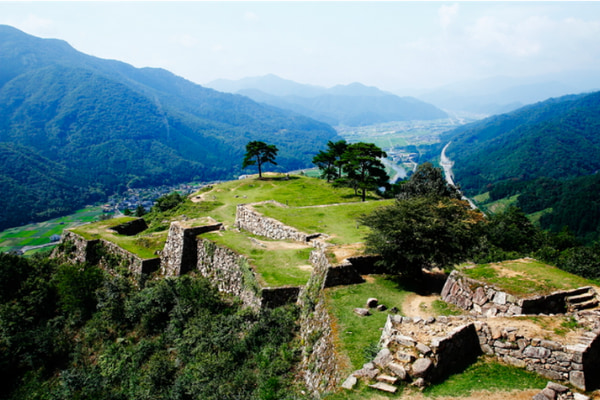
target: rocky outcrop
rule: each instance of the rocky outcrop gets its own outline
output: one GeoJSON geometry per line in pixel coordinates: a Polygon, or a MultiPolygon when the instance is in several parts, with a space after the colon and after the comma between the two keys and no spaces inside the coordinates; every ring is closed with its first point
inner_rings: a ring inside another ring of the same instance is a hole
{"type": "Polygon", "coordinates": [[[519,298],[492,286],[465,276],[455,269],[449,276],[442,290],[441,295],[443,301],[454,304],[463,309],[478,315],[495,316],[505,316],[525,314],[555,314],[567,312],[567,301],[585,293],[594,292],[591,287],[580,288],[568,291],[560,291],[547,295],[541,295],[524,298],[519,298]]]}

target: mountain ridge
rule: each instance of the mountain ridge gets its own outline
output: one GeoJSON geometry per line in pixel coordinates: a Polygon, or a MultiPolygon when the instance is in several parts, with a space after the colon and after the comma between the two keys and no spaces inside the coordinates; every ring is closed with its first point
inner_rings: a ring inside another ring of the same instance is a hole
{"type": "MultiPolygon", "coordinates": [[[[325,124],[292,112],[257,103],[246,97],[216,91],[196,84],[162,69],[150,68],[139,69],[120,61],[99,59],[79,52],[62,40],[36,38],[9,26],[0,26],[0,143],[19,145],[22,153],[27,152],[67,168],[70,185],[85,192],[107,196],[127,188],[177,183],[194,180],[207,181],[233,178],[242,172],[241,163],[246,143],[253,140],[267,141],[280,149],[275,170],[285,171],[310,167],[313,154],[330,140],[340,140],[334,129],[325,124]]],[[[38,220],[47,211],[33,205],[30,212],[16,216],[2,211],[0,228],[38,220]]],[[[71,205],[74,210],[97,195],[80,198],[71,205]]],[[[1,164],[0,176],[4,176],[11,165],[1,164]]],[[[21,178],[21,184],[26,185],[26,178],[21,178]]],[[[57,198],[47,198],[49,204],[57,198]]],[[[44,186],[53,185],[50,179],[44,186]]]]}
{"type": "Polygon", "coordinates": [[[329,88],[300,84],[271,74],[262,77],[244,78],[236,81],[222,79],[205,84],[219,90],[225,90],[247,96],[256,101],[299,113],[329,124],[336,125],[361,126],[384,122],[414,120],[427,120],[444,118],[448,116],[445,112],[432,105],[412,97],[401,97],[389,92],[384,91],[372,86],[367,86],[357,82],[346,85],[337,85],[329,88]]]}

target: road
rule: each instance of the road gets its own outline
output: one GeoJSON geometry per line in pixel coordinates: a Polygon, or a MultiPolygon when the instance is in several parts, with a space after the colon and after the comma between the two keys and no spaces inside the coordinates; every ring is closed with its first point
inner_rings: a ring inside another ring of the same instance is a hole
{"type": "MultiPolygon", "coordinates": [[[[440,163],[444,171],[445,179],[449,185],[455,186],[453,179],[454,177],[452,172],[452,168],[454,164],[446,155],[446,151],[449,146],[452,142],[448,142],[444,147],[441,153],[440,159],[440,163]]],[[[466,196],[462,195],[462,199],[468,202],[472,209],[477,209],[477,206],[469,199],[466,196]]]]}

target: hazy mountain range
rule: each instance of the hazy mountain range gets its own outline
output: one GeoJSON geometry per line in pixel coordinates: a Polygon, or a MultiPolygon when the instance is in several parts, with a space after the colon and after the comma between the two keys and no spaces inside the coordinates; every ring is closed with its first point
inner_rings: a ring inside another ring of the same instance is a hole
{"type": "Polygon", "coordinates": [[[400,97],[388,92],[383,91],[375,87],[369,87],[359,83],[354,83],[347,85],[339,85],[329,88],[301,84],[272,75],[267,75],[260,77],[246,78],[239,80],[227,80],[221,79],[206,84],[206,86],[222,91],[240,94],[251,98],[256,101],[303,114],[332,125],[361,126],[393,121],[420,120],[428,120],[446,118],[447,114],[439,108],[412,97],[400,97]]]}
{"type": "Polygon", "coordinates": [[[0,26],[0,181],[4,190],[0,202],[0,228],[46,218],[72,210],[88,201],[97,200],[128,187],[158,185],[194,180],[230,179],[239,174],[246,143],[252,140],[262,140],[276,145],[280,150],[277,160],[280,171],[309,167],[314,154],[330,140],[339,139],[334,129],[323,123],[298,114],[257,103],[246,97],[218,92],[193,83],[164,70],[147,68],[138,69],[121,62],[101,59],[82,54],[63,41],[33,37],[9,26],[0,26]]]}

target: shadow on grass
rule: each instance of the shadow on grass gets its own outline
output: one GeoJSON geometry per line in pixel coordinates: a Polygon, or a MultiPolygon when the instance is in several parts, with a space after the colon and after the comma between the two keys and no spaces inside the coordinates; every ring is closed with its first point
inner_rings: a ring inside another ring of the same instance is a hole
{"type": "Polygon", "coordinates": [[[424,270],[422,276],[418,278],[412,279],[396,275],[389,278],[397,285],[398,289],[415,293],[422,296],[426,296],[434,294],[440,294],[447,278],[447,274],[440,272],[433,272],[424,270]]]}

